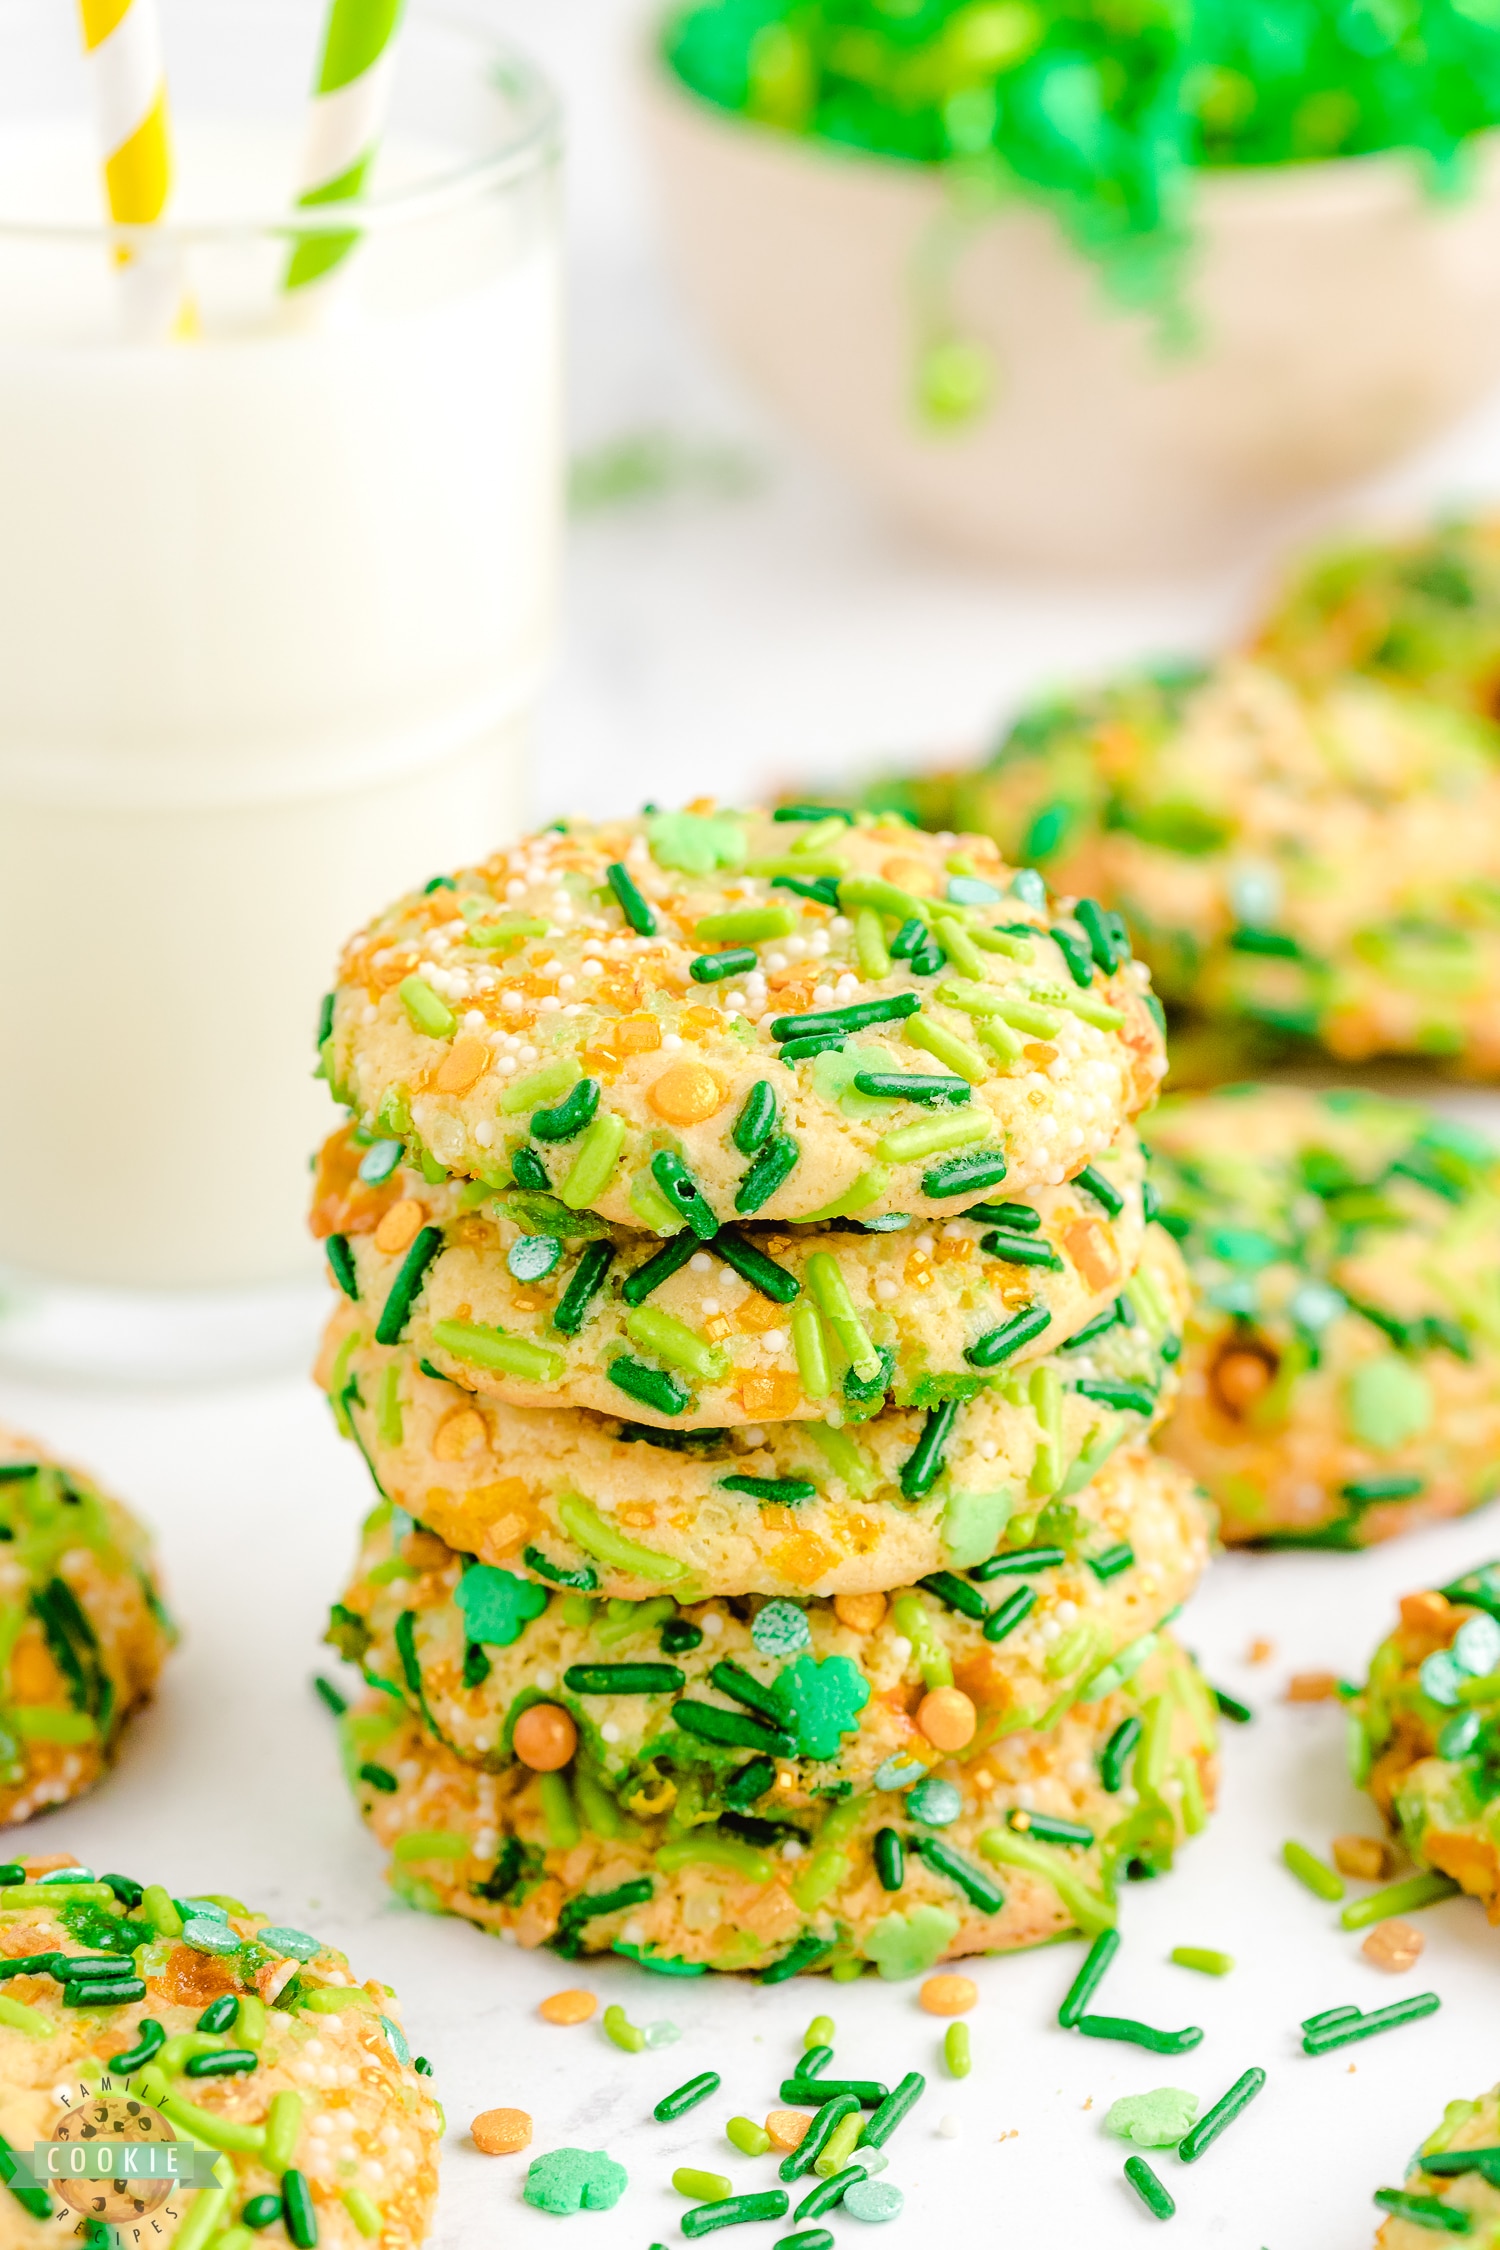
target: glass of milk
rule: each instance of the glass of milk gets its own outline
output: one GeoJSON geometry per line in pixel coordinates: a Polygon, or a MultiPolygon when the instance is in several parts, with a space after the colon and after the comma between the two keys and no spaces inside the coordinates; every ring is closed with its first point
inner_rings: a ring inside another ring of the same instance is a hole
{"type": "Polygon", "coordinates": [[[106,223],[85,65],[69,0],[0,0],[0,1170],[0,1359],[115,1378],[203,1375],[296,1357],[321,1296],[305,1225],[309,1156],[334,1113],[312,1071],[319,1009],[343,938],[392,895],[500,843],[521,815],[524,744],[552,636],[561,493],[557,119],[549,89],[470,18],[413,0],[398,42],[390,118],[364,200],[292,217],[323,12],[316,0],[166,0],[162,20],[177,161],[173,203],[145,252],[181,317],[143,333],[106,223]],[[289,295],[282,283],[298,232],[354,224],[360,239],[324,283],[289,295]]]}

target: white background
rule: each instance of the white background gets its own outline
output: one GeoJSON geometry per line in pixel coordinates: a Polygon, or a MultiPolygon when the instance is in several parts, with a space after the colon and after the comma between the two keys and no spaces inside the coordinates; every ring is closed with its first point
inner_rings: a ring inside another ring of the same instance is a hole
{"type": "MultiPolygon", "coordinates": [[[[1079,1948],[979,1964],[973,2076],[954,2085],[935,2062],[942,2028],[917,2011],[914,1986],[684,1982],[565,1965],[396,1908],[341,1787],[330,1726],[308,1689],[327,1601],[338,1592],[368,1488],[307,1383],[290,1378],[221,1392],[112,1393],[0,1383],[0,1407],[117,1485],[157,1527],[185,1642],[113,1781],[91,1802],[47,1820],[34,1842],[183,1889],[229,1890],[329,1936],[400,1990],[414,2046],[432,2056],[451,2124],[436,2242],[446,2250],[551,2242],[556,2223],[520,2205],[523,2160],[479,2158],[463,2129],[480,2107],[522,2105],[536,2117],[536,2147],[604,2147],[630,2167],[631,2189],[614,2213],[577,2219],[580,2242],[620,2250],[682,2240],[668,2174],[681,2161],[729,2171],[737,2190],[771,2184],[772,2165],[740,2159],[720,2137],[729,2114],[764,2115],[815,2011],[836,2015],[838,2067],[885,2077],[931,2068],[930,2094],[890,2146],[908,2212],[884,2239],[1064,2250],[1149,2240],[1154,2226],[1120,2183],[1124,2149],[1100,2135],[1100,2115],[1118,2093],[1180,2084],[1210,2103],[1252,2061],[1271,2074],[1263,2097],[1195,2169],[1157,2162],[1180,2203],[1171,2243],[1251,2250],[1362,2250],[1373,2234],[1372,2188],[1399,2182],[1405,2157],[1454,2095],[1477,2093],[1499,2074],[1500,1940],[1467,1901],[1422,1916],[1428,1951],[1412,1976],[1384,1978],[1277,1861],[1285,1835],[1323,1849],[1337,1830],[1376,1824],[1345,1778],[1339,1707],[1288,1708],[1279,1698],[1290,1670],[1323,1667],[1358,1676],[1403,1590],[1438,1582],[1500,1549],[1500,1527],[1479,1518],[1365,1557],[1239,1558],[1218,1563],[1182,1628],[1217,1680],[1257,1706],[1254,1726],[1226,1731],[1222,1814],[1167,1881],[1128,1890],[1108,2007],[1207,2031],[1197,2052],[1172,2062],[1060,2033],[1053,2018],[1079,1948]],[[1445,2004],[1430,2022],[1313,2062],[1299,2055],[1298,2019],[1341,2001],[1370,2007],[1430,1984],[1445,2004]],[[540,1996],[580,1980],[642,2021],[670,2015],[684,2035],[670,2051],[627,2056],[592,2026],[561,2031],[535,2019],[540,1996]],[[723,2093],[673,2128],[649,2122],[660,2093],[707,2065],[724,2073],[723,2093]],[[1218,1983],[1165,1964],[1181,1942],[1231,1950],[1237,1971],[1218,1983]],[[1252,1637],[1275,1640],[1275,1659],[1253,1672],[1242,1660],[1252,1637]]],[[[537,810],[602,809],[714,787],[731,799],[777,778],[982,740],[1021,692],[1140,654],[1213,645],[1247,613],[1269,558],[1190,586],[1032,587],[969,575],[906,544],[763,424],[704,355],[658,264],[633,156],[625,84],[630,19],[616,0],[518,0],[494,13],[553,69],[571,108],[576,441],[584,448],[644,428],[745,451],[762,479],[748,499],[678,498],[585,523],[573,538],[563,661],[543,724],[537,810]]],[[[1459,497],[1500,484],[1500,417],[1489,416],[1370,502],[1459,497]]],[[[755,2250],[790,2224],[727,2235],[755,2250]]]]}

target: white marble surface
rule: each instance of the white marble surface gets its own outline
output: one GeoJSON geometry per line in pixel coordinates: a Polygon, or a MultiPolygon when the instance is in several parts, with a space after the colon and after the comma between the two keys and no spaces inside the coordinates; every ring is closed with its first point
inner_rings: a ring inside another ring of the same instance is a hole
{"type": "MultiPolygon", "coordinates": [[[[610,1965],[583,1979],[641,2019],[671,2015],[684,2036],[668,2053],[622,2056],[598,2032],[541,2026],[533,2004],[580,1972],[392,1906],[338,1778],[331,1730],[308,1688],[327,1602],[338,1590],[368,1488],[307,1383],[291,1379],[216,1392],[108,1391],[0,1382],[0,1408],[94,1466],[157,1526],[186,1640],[116,1777],[92,1801],[48,1820],[38,1840],[190,1889],[229,1889],[336,1938],[401,1990],[415,2044],[433,2057],[451,2123],[437,2241],[446,2250],[551,2242],[555,2223],[520,2206],[520,2163],[478,2157],[463,2130],[478,2108],[516,2103],[535,2114],[538,2146],[606,2147],[631,2167],[631,2192],[612,2215],[578,2219],[578,2240],[617,2250],[682,2239],[667,2177],[676,2161],[726,2169],[742,2190],[769,2177],[718,2138],[733,2111],[765,2114],[810,2015],[827,2005],[839,2020],[838,2062],[891,2078],[934,2061],[939,2034],[907,1988],[671,1983],[610,1965]],[[648,2121],[660,2092],[708,2064],[724,2072],[724,2094],[673,2128],[648,2121]]],[[[1197,2052],[1171,2063],[1062,2034],[1052,2021],[1077,1948],[979,1965],[973,2077],[957,2086],[940,2077],[892,2146],[891,2177],[910,2199],[892,2244],[953,2240],[1047,2250],[1152,2239],[1098,2118],[1116,2093],[1178,2083],[1211,2101],[1253,2060],[1271,2073],[1267,2093],[1196,2170],[1158,2163],[1181,2203],[1174,2242],[1236,2250],[1361,2250],[1373,2232],[1372,2188],[1399,2180],[1404,2157],[1450,2099],[1495,2078],[1500,1944],[1473,1906],[1453,1903],[1422,1917],[1429,1948],[1414,1977],[1387,1981],[1276,1861],[1284,1835],[1324,1848],[1336,1830],[1375,1823],[1343,1776],[1340,1713],[1279,1701],[1286,1673],[1311,1666],[1359,1674],[1400,1593],[1487,1558],[1500,1532],[1482,1517],[1371,1555],[1220,1562],[1184,1626],[1216,1678],[1257,1705],[1257,1722],[1226,1741],[1223,1813],[1170,1880],[1129,1891],[1109,2004],[1208,2033],[1197,2052]],[[1433,2022],[1316,2062],[1297,2053],[1298,2019],[1342,2000],[1369,2006],[1430,1983],[1445,2001],[1433,2022]],[[1183,1941],[1228,1948],[1239,1967],[1220,1984],[1166,1966],[1165,1953],[1183,1941]],[[1241,1661],[1255,1635],[1277,1643],[1264,1669],[1241,1661]]],[[[572,543],[565,647],[537,758],[537,809],[599,808],[713,787],[732,798],[785,773],[850,769],[872,754],[931,753],[978,737],[1028,687],[1174,645],[1206,648],[1244,612],[1264,557],[1215,582],[1086,590],[989,580],[953,568],[872,522],[856,498],[770,433],[702,355],[657,263],[623,109],[621,58],[631,27],[617,0],[514,0],[494,14],[551,64],[572,106],[576,433],[585,447],[647,426],[752,452],[765,480],[747,499],[680,498],[584,523],[572,543]]],[[[1500,483],[1500,416],[1491,416],[1379,498],[1465,495],[1500,483]]],[[[760,2226],[729,2241],[766,2246],[789,2229],[760,2226]]]]}

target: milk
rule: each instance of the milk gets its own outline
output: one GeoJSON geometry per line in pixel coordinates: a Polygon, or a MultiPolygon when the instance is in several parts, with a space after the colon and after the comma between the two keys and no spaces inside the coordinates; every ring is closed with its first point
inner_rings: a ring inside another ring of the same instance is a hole
{"type": "MultiPolygon", "coordinates": [[[[523,741],[551,635],[559,508],[559,304],[549,161],[483,192],[441,183],[426,214],[372,233],[316,299],[288,307],[279,288],[287,238],[267,230],[297,172],[297,119],[272,132],[233,122],[181,128],[171,276],[196,335],[137,342],[122,331],[120,278],[98,240],[8,232],[15,223],[93,223],[99,190],[83,126],[34,124],[0,134],[0,1121],[0,1266],[27,1276],[124,1288],[224,1289],[293,1277],[311,1261],[302,1225],[309,1153],[334,1113],[312,1074],[317,1011],[344,936],[401,889],[493,846],[519,817],[523,741]]],[[[445,152],[392,140],[376,191],[433,181],[445,152]]]]}

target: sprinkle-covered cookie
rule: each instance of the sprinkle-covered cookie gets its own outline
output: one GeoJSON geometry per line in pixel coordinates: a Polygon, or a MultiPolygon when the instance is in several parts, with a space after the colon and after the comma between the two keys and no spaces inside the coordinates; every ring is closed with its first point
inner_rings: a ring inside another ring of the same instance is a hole
{"type": "Polygon", "coordinates": [[[1418,1107],[1357,1093],[1231,1087],[1206,1098],[1168,1100],[1147,1125],[1162,1222],[1178,1236],[1196,1286],[1178,1400],[1157,1442],[1206,1485],[1220,1508],[1224,1538],[1356,1547],[1479,1505],[1500,1487],[1500,1154],[1471,1129],[1418,1107]]]}
{"type": "Polygon", "coordinates": [[[1142,1157],[1133,1131],[1065,1185],[1035,1189],[1025,1202],[996,1195],[948,1221],[900,1220],[872,1229],[724,1228],[706,1245],[687,1227],[665,1241],[614,1227],[539,1191],[453,1181],[432,1185],[396,1157],[395,1144],[361,1144],[346,1131],[324,1146],[313,1211],[335,1282],[379,1332],[395,1329],[403,1273],[417,1246],[441,1234],[398,1332],[406,1351],[469,1390],[520,1407],[579,1407],[678,1429],[824,1417],[852,1380],[856,1397],[927,1406],[971,1392],[984,1373],[1027,1365],[1106,1313],[1143,1256],[1142,1157]]]}
{"type": "Polygon", "coordinates": [[[1500,518],[1468,522],[1448,521],[1409,537],[1352,543],[1318,554],[1292,574],[1255,644],[1261,658],[1304,686],[1318,686],[1354,670],[1492,720],[1500,713],[1500,518]]]}
{"type": "Polygon", "coordinates": [[[1164,1065],[1158,1014],[1117,922],[1091,902],[1056,900],[1033,871],[1014,872],[983,838],[928,838],[895,818],[794,808],[743,815],[701,803],[605,825],[568,821],[397,903],[347,947],[323,1029],[323,1069],[360,1128],[426,1170],[555,1194],[569,1209],[666,1236],[687,1225],[706,1240],[722,1225],[957,1213],[985,1198],[1059,1184],[1106,1150],[1155,1093],[1164,1065]]]}
{"type": "Polygon", "coordinates": [[[0,1424],[0,1823],[21,1822],[92,1787],[109,1765],[128,1717],[149,1695],[176,1634],[160,1597],[148,1533],[120,1502],[25,1435],[0,1424]]]}
{"type": "MultiPolygon", "coordinates": [[[[333,1612],[328,1639],[464,1759],[492,1766],[514,1758],[521,1715],[541,1697],[590,1745],[591,1770],[624,1803],[649,1782],[657,1761],[696,1756],[683,1741],[766,1743],[783,1764],[813,1760],[812,1794],[835,1783],[860,1785],[910,1730],[890,1710],[911,1708],[925,1740],[922,1694],[956,1686],[969,1705],[964,1749],[1019,1730],[1045,1730],[1107,1675],[1124,1677],[1149,1653],[1150,1637],[1192,1590],[1207,1558],[1203,1521],[1184,1479],[1146,1452],[1122,1455],[1088,1492],[1048,1507],[977,1570],[935,1570],[919,1587],[818,1599],[622,1600],[544,1586],[504,1568],[472,1560],[383,1506],[370,1518],[356,1574],[333,1612]]],[[[928,1715],[937,1741],[953,1718],[941,1696],[928,1715]]]]}
{"type": "Polygon", "coordinates": [[[844,1394],[826,1418],[677,1431],[578,1411],[526,1409],[479,1397],[396,1348],[374,1345],[357,1305],[334,1314],[318,1368],[343,1427],[362,1447],[383,1493],[458,1549],[548,1582],[631,1598],[656,1592],[830,1594],[906,1584],[933,1569],[983,1562],[1010,1528],[1082,1493],[1120,1447],[1135,1444],[1170,1402],[1186,1290],[1180,1259],[1163,1229],[1149,1229],[1147,1257],[1093,1332],[1081,1331],[1065,1349],[925,1409],[888,1408],[844,1394]]]}
{"type": "Polygon", "coordinates": [[[1164,1001],[1191,1015],[1223,1019],[1276,1043],[1312,1041],[1346,1060],[1391,1053],[1450,1059],[1476,1074],[1500,1069],[1500,760],[1493,726],[1361,678],[1339,678],[1306,693],[1268,667],[1234,661],[1209,674],[1131,679],[1027,714],[989,764],[955,783],[954,820],[994,837],[1005,854],[1035,862],[1059,888],[1091,894],[1122,915],[1164,1001]]]}
{"type": "Polygon", "coordinates": [[[1205,1819],[1215,1783],[1213,1704],[1189,1659],[1164,1635],[1128,1682],[1071,1711],[1046,1737],[1017,1733],[961,1757],[942,1758],[906,1711],[930,1692],[913,1669],[905,1693],[874,1697],[865,1708],[889,1754],[855,1789],[809,1787],[809,1776],[776,1753],[713,1746],[688,1735],[620,1802],[581,1735],[541,1771],[514,1761],[488,1772],[455,1756],[387,1695],[366,1699],[343,1720],[346,1757],[364,1818],[392,1855],[391,1882],[415,1906],[458,1914],[531,1947],[548,1942],[566,1954],[614,1949],[690,1975],[705,1967],[761,1971],[773,1978],[864,1961],[889,1978],[910,1978],[962,1953],[1016,1949],[1080,1928],[1091,1936],[1115,1921],[1114,1885],[1126,1868],[1157,1873],[1205,1819]]]}
{"type": "Polygon", "coordinates": [[[1414,1861],[1482,1901],[1492,1922],[1500,1923],[1500,1847],[1495,1814],[1500,1801],[1500,1577],[1500,1563],[1465,1574],[1444,1588],[1410,1595],[1402,1601],[1398,1629],[1377,1649],[1364,1690],[1356,1702],[1352,1754],[1356,1782],[1367,1788],[1414,1861]]]}
{"type": "Polygon", "coordinates": [[[1500,2090],[1498,2086],[1475,2100],[1457,2100],[1447,2104],[1441,2124],[1426,2138],[1407,2168],[1400,2189],[1378,2189],[1375,2202],[1388,2213],[1375,2238],[1375,2250],[1433,2250],[1434,2244],[1464,2240],[1475,2250],[1486,2250],[1500,2239],[1500,2090]]]}
{"type": "MultiPolygon", "coordinates": [[[[131,2183],[143,2206],[105,2211],[110,2225],[195,2250],[232,2228],[275,2229],[275,2239],[324,2250],[413,2250],[427,2239],[436,2193],[441,2116],[422,2063],[414,2064],[390,1987],[356,1981],[344,1956],[314,1935],[272,1922],[228,1896],[175,1896],[165,1886],[49,1860],[35,1880],[20,1866],[0,1870],[0,2085],[5,2109],[1,2153],[58,2138],[159,2138],[191,2142],[219,2159],[207,2180],[155,2200],[156,2182],[131,2183]]],[[[0,2233],[7,2244],[40,2250],[99,2210],[32,2183],[12,2163],[0,2192],[0,2233]]]]}

